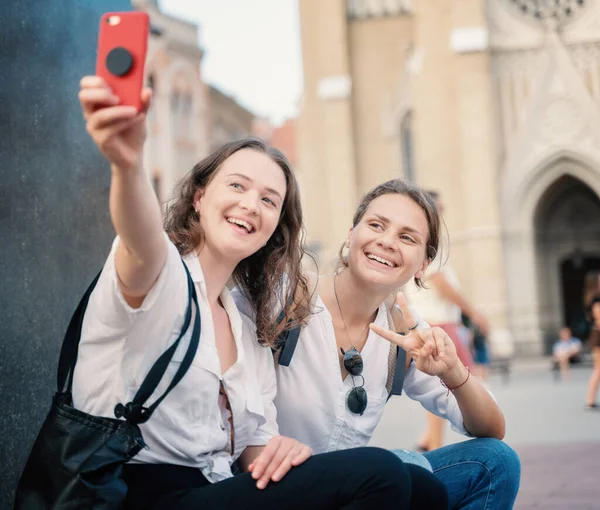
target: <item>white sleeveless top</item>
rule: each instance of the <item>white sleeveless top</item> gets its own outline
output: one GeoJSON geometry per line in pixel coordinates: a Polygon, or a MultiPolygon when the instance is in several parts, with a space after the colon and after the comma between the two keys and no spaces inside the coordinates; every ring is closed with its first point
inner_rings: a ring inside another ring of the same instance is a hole
{"type": "MultiPolygon", "coordinates": [[[[437,290],[430,284],[430,288],[417,288],[412,281],[405,286],[404,291],[410,305],[417,309],[426,322],[432,325],[445,324],[459,324],[461,321],[461,311],[459,307],[442,297],[437,290]]],[[[460,286],[457,276],[450,266],[446,264],[439,270],[446,278],[450,285],[456,289],[460,286]]]]}

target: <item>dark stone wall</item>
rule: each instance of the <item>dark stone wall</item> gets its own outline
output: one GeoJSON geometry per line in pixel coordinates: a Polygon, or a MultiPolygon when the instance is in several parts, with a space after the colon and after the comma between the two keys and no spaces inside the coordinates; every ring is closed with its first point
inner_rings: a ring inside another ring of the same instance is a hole
{"type": "Polygon", "coordinates": [[[96,40],[100,16],[107,11],[131,10],[129,0],[8,0],[0,8],[0,509],[12,508],[13,496],[18,477],[56,388],[56,366],[63,334],[71,314],[90,280],[101,267],[110,247],[113,232],[108,213],[109,167],[86,133],[77,97],[80,77],[94,73],[96,40]]]}

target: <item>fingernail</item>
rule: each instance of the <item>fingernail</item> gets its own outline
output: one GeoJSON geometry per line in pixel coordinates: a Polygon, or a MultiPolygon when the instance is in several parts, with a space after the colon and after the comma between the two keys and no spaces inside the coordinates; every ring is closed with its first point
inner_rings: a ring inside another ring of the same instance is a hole
{"type": "Polygon", "coordinates": [[[266,487],[266,483],[262,480],[257,483],[257,488],[260,489],[264,489],[266,487]]]}

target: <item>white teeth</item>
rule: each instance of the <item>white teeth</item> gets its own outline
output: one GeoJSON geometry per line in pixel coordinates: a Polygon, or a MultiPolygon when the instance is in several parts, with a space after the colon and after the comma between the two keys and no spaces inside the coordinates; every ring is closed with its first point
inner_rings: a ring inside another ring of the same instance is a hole
{"type": "Polygon", "coordinates": [[[389,266],[390,267],[396,267],[396,264],[388,260],[372,254],[367,254],[367,257],[371,259],[381,263],[389,266]]]}
{"type": "Polygon", "coordinates": [[[253,231],[253,227],[249,223],[239,219],[235,218],[227,218],[227,221],[231,223],[236,224],[243,227],[244,228],[250,233],[253,231]]]}

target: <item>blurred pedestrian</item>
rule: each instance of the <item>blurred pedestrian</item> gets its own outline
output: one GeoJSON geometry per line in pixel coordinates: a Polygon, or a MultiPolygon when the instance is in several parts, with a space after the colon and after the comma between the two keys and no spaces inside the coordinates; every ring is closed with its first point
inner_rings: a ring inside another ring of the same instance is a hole
{"type": "Polygon", "coordinates": [[[587,274],[584,283],[584,305],[590,326],[590,330],[588,338],[588,345],[591,350],[593,359],[593,370],[588,383],[588,388],[586,406],[587,409],[600,409],[600,405],[596,401],[599,385],[600,387],[600,271],[594,271],[587,274]]]}
{"type": "MultiPolygon", "coordinates": [[[[489,327],[487,318],[474,307],[470,303],[461,292],[458,278],[447,261],[431,273],[432,265],[424,278],[425,288],[417,290],[413,287],[407,288],[407,296],[412,306],[419,311],[425,321],[432,327],[441,327],[453,341],[460,361],[471,370],[474,364],[471,354],[460,339],[461,313],[465,314],[470,320],[472,324],[477,325],[482,334],[487,334],[489,327]]],[[[431,413],[427,413],[427,428],[418,441],[418,448],[423,451],[430,451],[443,446],[444,420],[431,413]]],[[[441,216],[444,211],[444,205],[439,194],[434,191],[429,191],[441,216]]]]}
{"type": "Polygon", "coordinates": [[[473,373],[485,380],[487,380],[490,361],[487,338],[481,331],[479,327],[473,324],[466,315],[462,314],[462,321],[469,334],[469,348],[472,355],[474,364],[473,369],[473,373]]]}
{"type": "Polygon", "coordinates": [[[569,366],[572,360],[576,358],[581,353],[582,347],[582,343],[580,339],[573,336],[570,327],[561,327],[559,334],[559,340],[553,345],[553,359],[560,371],[561,380],[567,380],[569,376],[569,366]]]}

